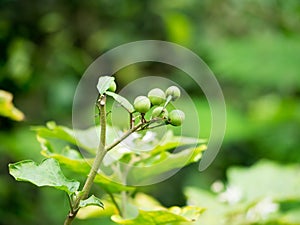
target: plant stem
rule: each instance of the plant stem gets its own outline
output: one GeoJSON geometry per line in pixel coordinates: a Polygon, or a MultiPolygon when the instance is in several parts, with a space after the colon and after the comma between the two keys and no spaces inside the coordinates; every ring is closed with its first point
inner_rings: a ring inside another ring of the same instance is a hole
{"type": "MultiPolygon", "coordinates": [[[[128,217],[127,204],[127,191],[123,190],[121,193],[121,198],[122,200],[121,205],[123,216],[123,218],[127,218],[128,217]]],[[[120,167],[121,176],[123,184],[126,185],[127,183],[127,178],[130,166],[129,168],[127,164],[123,170],[120,167]]],[[[129,161],[129,165],[131,164],[129,161]]],[[[130,161],[132,161],[131,159],[130,161]]]]}
{"type": "Polygon", "coordinates": [[[114,196],[111,192],[107,192],[111,199],[114,205],[115,205],[118,212],[122,217],[122,214],[123,216],[122,211],[119,206],[119,205],[116,200],[114,196]]]}
{"type": "Polygon", "coordinates": [[[122,191],[121,193],[121,197],[122,201],[121,200],[122,215],[123,218],[127,218],[128,217],[127,206],[126,208],[127,200],[127,193],[126,191],[122,191]]]}
{"type": "MultiPolygon", "coordinates": [[[[75,218],[79,210],[80,201],[86,199],[88,196],[92,186],[95,178],[106,153],[127,138],[131,134],[146,125],[144,122],[140,123],[124,133],[124,135],[108,146],[106,148],[106,97],[107,96],[103,95],[98,98],[97,106],[100,112],[100,143],[97,151],[96,156],[91,169],[89,173],[83,188],[80,194],[76,198],[74,202],[75,203],[71,205],[71,209],[65,220],[64,225],[70,225],[75,218]]],[[[113,201],[122,216],[122,213],[119,207],[113,199],[113,201]]]]}
{"type": "Polygon", "coordinates": [[[101,126],[100,135],[100,143],[98,147],[96,157],[94,161],[83,188],[81,192],[77,197],[74,202],[73,206],[70,211],[64,223],[64,225],[70,225],[76,216],[79,210],[79,205],[81,200],[83,200],[87,198],[91,189],[94,180],[96,176],[102,161],[107,151],[105,148],[106,142],[106,97],[107,96],[103,95],[99,97],[97,104],[98,107],[100,112],[100,128],[101,126]]]}

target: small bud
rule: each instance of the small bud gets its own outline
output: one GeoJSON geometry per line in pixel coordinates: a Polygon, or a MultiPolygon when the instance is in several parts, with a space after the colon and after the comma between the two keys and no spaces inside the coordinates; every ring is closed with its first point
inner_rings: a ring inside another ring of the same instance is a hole
{"type": "Polygon", "coordinates": [[[117,87],[115,82],[114,81],[110,84],[110,88],[109,86],[108,91],[115,92],[117,87]]]}
{"type": "Polygon", "coordinates": [[[166,98],[165,94],[162,90],[158,88],[153,88],[155,89],[150,90],[148,94],[148,98],[149,98],[153,106],[154,105],[158,105],[162,104],[165,100],[166,98]]]}
{"type": "Polygon", "coordinates": [[[175,86],[169,86],[171,87],[167,88],[166,93],[167,98],[168,96],[172,96],[172,101],[173,101],[180,97],[181,93],[179,88],[175,86]]]}
{"type": "Polygon", "coordinates": [[[169,114],[169,123],[174,126],[180,126],[183,122],[185,118],[185,115],[183,111],[179,110],[172,110],[169,114]]]}
{"type": "Polygon", "coordinates": [[[168,113],[167,109],[166,109],[162,107],[159,107],[155,108],[152,112],[152,118],[160,118],[167,119],[168,117],[168,113]]]}
{"type": "Polygon", "coordinates": [[[135,98],[134,103],[134,107],[137,112],[144,113],[148,112],[151,106],[151,103],[149,99],[145,96],[139,96],[135,98]]]}

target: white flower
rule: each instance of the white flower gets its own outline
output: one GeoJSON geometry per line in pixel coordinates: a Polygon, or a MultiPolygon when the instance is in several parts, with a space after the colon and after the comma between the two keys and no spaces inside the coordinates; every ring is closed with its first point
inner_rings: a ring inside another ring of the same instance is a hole
{"type": "Polygon", "coordinates": [[[123,155],[124,154],[133,152],[131,150],[125,147],[120,147],[119,149],[118,147],[118,152],[123,155]]]}
{"type": "Polygon", "coordinates": [[[131,134],[130,137],[132,137],[132,139],[137,139],[141,137],[141,134],[135,132],[131,134]]]}
{"type": "Polygon", "coordinates": [[[230,204],[231,205],[238,203],[242,198],[242,191],[237,187],[232,186],[228,186],[226,189],[226,191],[219,194],[219,200],[222,202],[226,202],[230,204]]]}
{"type": "Polygon", "coordinates": [[[147,143],[148,142],[154,141],[156,136],[156,133],[155,133],[151,131],[147,131],[143,138],[142,137],[142,141],[147,143]]]}
{"type": "MultiPolygon", "coordinates": [[[[131,148],[129,149],[134,148],[136,140],[138,140],[141,136],[141,134],[135,132],[131,134],[126,138],[126,139],[122,141],[120,145],[124,146],[122,147],[131,148]]],[[[124,133],[120,133],[119,137],[123,136],[124,133]]]]}
{"type": "Polygon", "coordinates": [[[218,180],[214,182],[211,186],[211,190],[216,193],[219,193],[224,190],[224,185],[222,181],[218,180]]]}
{"type": "Polygon", "coordinates": [[[270,214],[277,211],[279,209],[279,205],[277,203],[273,202],[271,198],[269,197],[267,197],[262,200],[248,210],[246,216],[247,220],[255,222],[260,220],[264,220],[268,218],[269,214],[270,214]]]}

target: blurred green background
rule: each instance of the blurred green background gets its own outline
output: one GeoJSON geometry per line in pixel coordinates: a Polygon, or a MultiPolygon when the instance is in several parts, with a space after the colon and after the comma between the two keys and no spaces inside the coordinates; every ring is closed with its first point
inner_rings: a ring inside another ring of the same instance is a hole
{"type": "MultiPolygon", "coordinates": [[[[62,202],[62,194],[46,188],[38,189],[27,183],[17,183],[8,174],[7,163],[29,158],[38,161],[42,159],[34,132],[30,131],[29,126],[43,124],[47,121],[54,120],[59,124],[71,126],[72,102],[77,83],[90,63],[103,53],[117,46],[128,42],[147,39],[164,40],[174,42],[189,48],[200,56],[214,72],[223,90],[227,107],[227,127],[226,136],[220,153],[212,165],[206,171],[199,173],[196,164],[184,169],[168,180],[152,187],[144,188],[167,206],[186,204],[181,188],[188,185],[207,188],[217,179],[224,180],[226,169],[233,165],[249,166],[262,158],[270,159],[284,164],[300,162],[300,13],[300,0],[176,0],[172,1],[160,0],[145,0],[113,1],[103,0],[81,1],[55,1],[51,0],[36,1],[0,0],[0,88],[14,93],[14,104],[26,114],[26,121],[19,123],[0,117],[0,225],[33,224],[61,224],[67,212],[67,201],[62,202]]],[[[123,87],[129,82],[146,74],[164,76],[181,84],[195,100],[201,124],[201,137],[208,137],[210,128],[210,113],[205,97],[198,93],[197,85],[178,71],[160,64],[137,64],[121,70],[117,75],[118,86],[123,87]]],[[[78,220],[76,224],[84,224],[78,220]]]]}

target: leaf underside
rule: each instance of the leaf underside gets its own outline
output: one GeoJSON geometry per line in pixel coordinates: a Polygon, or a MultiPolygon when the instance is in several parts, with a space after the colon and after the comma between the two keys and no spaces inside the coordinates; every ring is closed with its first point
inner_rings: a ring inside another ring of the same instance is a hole
{"type": "Polygon", "coordinates": [[[89,206],[98,206],[102,208],[104,208],[104,206],[102,202],[101,202],[99,198],[98,198],[93,195],[88,198],[84,200],[81,200],[79,206],[81,208],[89,206]]]}
{"type": "Polygon", "coordinates": [[[100,76],[98,81],[97,88],[99,92],[100,95],[103,95],[109,88],[112,82],[114,82],[115,78],[111,76],[100,76]]]}
{"type": "Polygon", "coordinates": [[[107,95],[112,97],[117,102],[125,109],[130,113],[133,113],[135,111],[134,108],[130,102],[125,98],[113,92],[107,91],[106,93],[107,95]]]}

